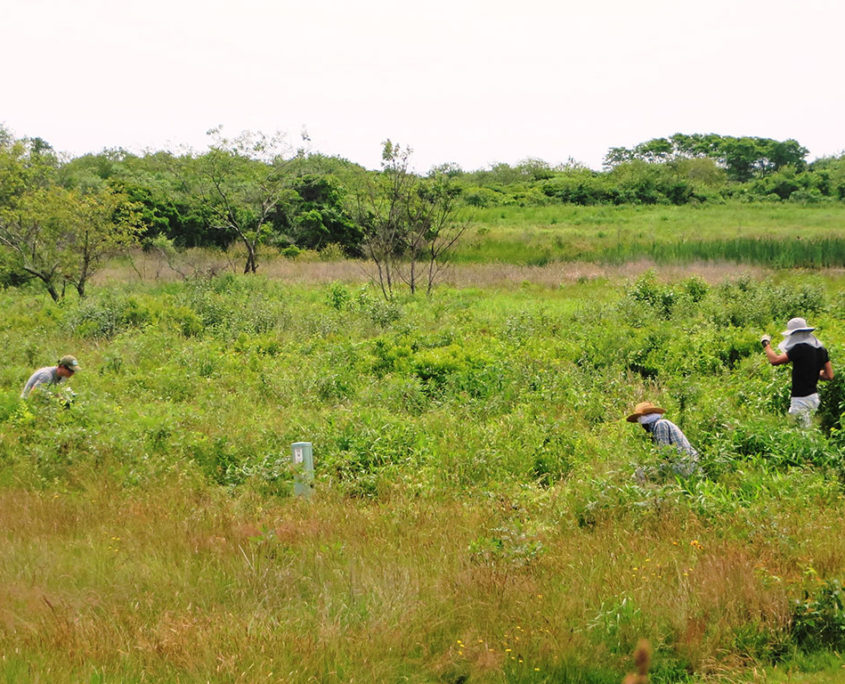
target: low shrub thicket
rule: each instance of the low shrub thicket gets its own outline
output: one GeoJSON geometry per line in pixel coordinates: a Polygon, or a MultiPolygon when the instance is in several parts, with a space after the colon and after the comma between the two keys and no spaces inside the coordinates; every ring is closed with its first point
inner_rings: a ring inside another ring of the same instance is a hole
{"type": "MultiPolygon", "coordinates": [[[[339,284],[327,291],[288,289],[260,279],[249,283],[230,276],[149,290],[114,290],[62,307],[29,301],[31,321],[40,321],[35,337],[23,330],[17,295],[5,294],[11,313],[1,334],[19,341],[4,372],[6,421],[32,413],[32,406],[12,399],[31,366],[46,362],[69,346],[91,361],[75,383],[85,387],[74,417],[95,405],[164,411],[176,434],[198,428],[215,447],[202,447],[198,461],[232,461],[232,445],[254,444],[257,425],[278,435],[291,433],[291,414],[304,421],[295,437],[326,442],[320,456],[347,474],[349,441],[329,436],[339,416],[350,414],[346,431],[368,433],[370,438],[352,440],[366,452],[366,444],[389,444],[394,430],[416,434],[411,444],[404,438],[389,448],[406,455],[414,445],[433,456],[412,466],[416,474],[438,468],[438,454],[451,429],[452,452],[471,462],[479,456],[467,447],[481,439],[492,458],[479,487],[510,480],[530,482],[535,469],[545,481],[550,475],[548,444],[561,444],[561,433],[570,431],[630,444],[617,425],[629,405],[645,394],[666,404],[696,443],[712,444],[739,457],[762,454],[794,464],[836,462],[845,394],[841,378],[821,387],[824,400],[818,419],[824,436],[818,444],[787,436],[788,372],[768,366],[759,352],[759,334],[783,329],[785,318],[800,314],[817,323],[836,363],[841,322],[827,313],[832,308],[822,282],[786,283],[758,282],[744,276],[712,287],[696,277],[664,284],[651,271],[624,286],[616,300],[603,305],[561,306],[573,294],[519,302],[515,311],[469,313],[458,297],[444,292],[435,319],[428,303],[413,300],[387,304],[363,289],[356,294],[339,284]],[[226,424],[209,422],[207,411],[234,410],[226,424]],[[522,459],[501,456],[513,450],[523,451],[522,459]]],[[[364,458],[368,475],[397,459],[364,458]]],[[[262,458],[268,445],[257,453],[238,445],[239,462],[262,458]]],[[[115,423],[114,430],[135,428],[134,416],[115,423]]],[[[567,454],[565,460],[612,454],[607,448],[599,454],[567,454]]]]}

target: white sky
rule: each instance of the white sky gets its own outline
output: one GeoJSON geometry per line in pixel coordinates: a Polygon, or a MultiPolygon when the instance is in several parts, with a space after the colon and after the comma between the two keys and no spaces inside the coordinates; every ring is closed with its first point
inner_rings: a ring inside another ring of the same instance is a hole
{"type": "Polygon", "coordinates": [[[303,127],[311,137],[311,149],[377,168],[384,138],[413,147],[413,164],[419,171],[450,161],[468,170],[534,157],[556,164],[571,158],[598,169],[608,149],[682,132],[798,139],[816,157],[845,151],[845,39],[845,3],[840,0],[487,0],[143,0],[0,0],[0,122],[18,136],[41,136],[59,150],[76,155],[116,146],[134,150],[206,146],[206,130],[221,123],[230,136],[246,129],[285,133],[296,147],[303,127]]]}

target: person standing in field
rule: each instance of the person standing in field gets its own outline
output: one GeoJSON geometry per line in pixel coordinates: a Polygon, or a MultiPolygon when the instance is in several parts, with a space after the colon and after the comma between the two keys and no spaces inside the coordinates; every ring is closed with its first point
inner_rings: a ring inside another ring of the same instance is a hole
{"type": "Polygon", "coordinates": [[[690,476],[699,470],[698,454],[679,427],[669,420],[662,417],[666,410],[647,401],[639,403],[635,407],[634,412],[627,417],[627,421],[639,423],[650,436],[655,445],[664,448],[668,448],[677,452],[676,457],[669,467],[673,473],[684,476],[690,476]]]}
{"type": "Polygon", "coordinates": [[[21,394],[21,398],[27,398],[32,390],[39,386],[53,386],[61,384],[64,380],[72,377],[80,368],[77,360],[74,356],[66,355],[61,358],[56,366],[51,366],[40,368],[33,373],[27,382],[21,394]]]}
{"type": "Polygon", "coordinates": [[[788,321],[786,330],[781,333],[785,338],[778,346],[780,353],[771,348],[771,337],[766,334],[761,339],[763,350],[769,362],[773,365],[792,363],[792,382],[790,407],[788,413],[794,416],[801,427],[810,427],[812,415],[819,406],[820,401],[817,391],[818,380],[833,380],[834,374],[828,352],[819,339],[811,333],[816,329],[808,325],[804,318],[796,317],[788,321]]]}

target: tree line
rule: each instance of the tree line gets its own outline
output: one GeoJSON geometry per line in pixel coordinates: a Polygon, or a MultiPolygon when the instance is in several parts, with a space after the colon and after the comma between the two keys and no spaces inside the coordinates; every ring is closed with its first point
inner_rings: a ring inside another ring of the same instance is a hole
{"type": "Polygon", "coordinates": [[[284,136],[250,132],[228,138],[221,129],[211,130],[208,150],[154,151],[137,155],[118,148],[66,159],[41,138],[18,138],[0,126],[0,283],[16,284],[38,279],[53,299],[61,299],[69,287],[83,297],[90,278],[109,256],[136,245],[169,253],[184,247],[225,247],[238,242],[245,252],[243,272],[257,272],[260,246],[268,246],[292,257],[302,250],[332,249],[348,257],[367,259],[386,298],[391,298],[398,285],[428,291],[466,227],[464,208],[509,205],[675,204],[750,201],[819,203],[845,200],[845,155],[806,162],[808,150],[793,140],[694,134],[652,139],[630,148],[611,147],[600,172],[574,162],[556,166],[532,158],[515,165],[497,164],[483,170],[465,171],[454,164],[442,164],[423,174],[412,173],[410,148],[385,140],[380,169],[369,170],[347,160],[291,148],[284,136]]]}
{"type": "Polygon", "coordinates": [[[0,127],[0,280],[7,285],[38,279],[55,301],[62,299],[69,284],[83,297],[87,282],[109,257],[136,245],[168,254],[181,247],[225,247],[238,242],[245,252],[244,273],[257,273],[259,248],[266,245],[292,257],[302,250],[333,249],[348,257],[366,258],[373,266],[374,277],[386,298],[392,298],[399,283],[429,292],[450,249],[456,244],[467,224],[457,219],[459,189],[451,177],[435,171],[422,177],[410,170],[411,149],[385,140],[381,168],[373,172],[345,160],[291,149],[283,136],[248,131],[229,139],[220,128],[212,130],[208,151],[160,151],[137,155],[115,149],[65,160],[42,138],[16,138],[0,127]]]}
{"type": "Polygon", "coordinates": [[[615,147],[608,150],[601,172],[575,162],[553,166],[541,160],[529,159],[515,166],[496,165],[487,170],[465,173],[452,167],[451,172],[463,180],[465,203],[476,206],[519,205],[541,205],[559,202],[581,205],[616,204],[663,204],[722,203],[733,200],[746,201],[818,203],[845,200],[845,154],[806,162],[808,150],[794,140],[779,141],[767,138],[722,136],[714,134],[676,134],[667,138],[655,138],[629,148],[615,147]]]}

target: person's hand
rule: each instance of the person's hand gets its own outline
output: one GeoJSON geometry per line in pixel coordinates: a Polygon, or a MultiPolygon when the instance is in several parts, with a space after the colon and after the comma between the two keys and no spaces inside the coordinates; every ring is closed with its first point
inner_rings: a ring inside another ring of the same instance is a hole
{"type": "Polygon", "coordinates": [[[771,336],[767,334],[766,334],[764,335],[763,335],[760,341],[762,346],[764,349],[771,344],[771,336]]]}

